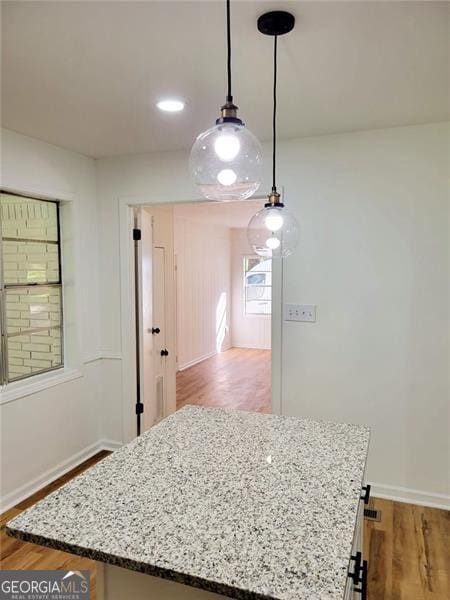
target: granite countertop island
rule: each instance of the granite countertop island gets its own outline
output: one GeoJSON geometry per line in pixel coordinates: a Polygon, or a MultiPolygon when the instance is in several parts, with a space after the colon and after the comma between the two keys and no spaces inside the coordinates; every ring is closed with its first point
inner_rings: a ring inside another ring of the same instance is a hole
{"type": "Polygon", "coordinates": [[[343,600],[369,442],[369,430],[364,427],[237,411],[187,406],[146,432],[11,521],[7,527],[8,533],[23,540],[89,557],[101,562],[184,584],[237,599],[316,600],[343,600]]]}

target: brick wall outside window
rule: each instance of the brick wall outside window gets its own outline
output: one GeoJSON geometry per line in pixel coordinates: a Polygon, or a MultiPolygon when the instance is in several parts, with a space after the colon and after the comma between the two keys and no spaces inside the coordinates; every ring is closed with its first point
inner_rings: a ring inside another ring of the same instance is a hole
{"type": "Polygon", "coordinates": [[[57,242],[59,238],[56,203],[6,194],[1,194],[2,250],[5,316],[4,316],[8,361],[6,368],[9,381],[59,366],[62,362],[61,339],[62,314],[61,307],[61,285],[50,286],[45,284],[60,284],[59,251],[57,242]],[[31,287],[14,287],[15,284],[31,284],[31,287]],[[36,328],[46,328],[36,332],[29,331],[36,328]]]}

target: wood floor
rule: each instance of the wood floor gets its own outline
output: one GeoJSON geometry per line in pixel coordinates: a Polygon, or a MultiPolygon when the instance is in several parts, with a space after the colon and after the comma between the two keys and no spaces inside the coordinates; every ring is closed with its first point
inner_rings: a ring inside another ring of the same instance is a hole
{"type": "Polygon", "coordinates": [[[233,348],[203,361],[189,368],[177,373],[177,410],[188,404],[200,405],[211,407],[232,408],[249,411],[271,413],[271,350],[233,348]]]}
{"type": "Polygon", "coordinates": [[[370,505],[382,511],[382,519],[380,523],[365,521],[364,554],[368,556],[369,566],[368,600],[450,600],[450,511],[441,510],[374,498],[370,501],[370,505]]]}
{"type": "Polygon", "coordinates": [[[76,570],[89,570],[91,574],[91,600],[95,600],[96,582],[96,566],[94,561],[64,552],[47,548],[27,542],[23,542],[7,535],[4,529],[5,524],[20,513],[28,508],[84,471],[109,454],[110,452],[102,451],[97,454],[52,483],[1,515],[0,520],[1,529],[0,534],[0,570],[30,569],[39,570],[53,569],[76,570]]]}
{"type": "MultiPolygon", "coordinates": [[[[370,501],[371,506],[382,510],[382,519],[380,523],[365,521],[365,554],[369,562],[369,577],[368,600],[450,600],[450,512],[389,501],[375,498],[370,501]]],[[[2,528],[0,542],[0,565],[2,569],[51,569],[90,570],[93,591],[91,598],[95,600],[95,562],[66,553],[23,542],[7,536],[3,528],[6,522],[108,454],[102,452],[1,516],[2,528]]]]}

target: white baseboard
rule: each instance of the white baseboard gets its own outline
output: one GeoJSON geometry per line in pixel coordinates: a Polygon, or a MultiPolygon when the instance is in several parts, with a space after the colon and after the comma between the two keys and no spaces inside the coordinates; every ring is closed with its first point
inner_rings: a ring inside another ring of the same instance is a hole
{"type": "Polygon", "coordinates": [[[450,510],[450,496],[445,494],[431,493],[418,490],[375,483],[371,483],[371,496],[400,502],[441,509],[450,510]]]}
{"type": "MultiPolygon", "coordinates": [[[[203,355],[191,361],[187,362],[183,364],[178,366],[178,371],[182,371],[191,367],[218,354],[217,350],[213,352],[203,355]]],[[[261,346],[262,347],[254,346],[249,346],[232,344],[222,349],[220,353],[222,353],[233,348],[253,349],[257,349],[270,350],[270,348],[261,346]]]]}
{"type": "Polygon", "coordinates": [[[123,444],[122,442],[106,439],[101,439],[98,443],[100,447],[99,451],[103,450],[114,451],[120,448],[123,444]]]}
{"type": "Polygon", "coordinates": [[[191,361],[185,363],[181,365],[179,365],[178,369],[179,371],[183,371],[201,362],[216,355],[218,351],[213,351],[213,352],[203,355],[191,361]]]}
{"type": "Polygon", "coordinates": [[[45,472],[31,481],[23,485],[2,497],[0,503],[0,512],[3,513],[68,472],[96,454],[102,450],[108,450],[113,451],[122,446],[123,443],[111,440],[103,439],[88,446],[71,457],[45,472]]]}
{"type": "Polygon", "coordinates": [[[260,345],[262,346],[255,345],[251,345],[243,344],[233,343],[232,347],[234,348],[249,349],[271,350],[271,347],[260,345]]]}

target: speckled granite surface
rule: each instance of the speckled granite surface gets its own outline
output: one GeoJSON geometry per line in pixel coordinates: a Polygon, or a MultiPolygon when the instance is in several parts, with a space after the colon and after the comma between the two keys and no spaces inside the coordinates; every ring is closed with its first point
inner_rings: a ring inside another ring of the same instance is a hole
{"type": "Polygon", "coordinates": [[[269,415],[188,406],[163,421],[151,430],[102,461],[10,522],[7,532],[19,538],[198,587],[239,599],[331,600],[343,598],[369,439],[368,428],[269,415]]]}

